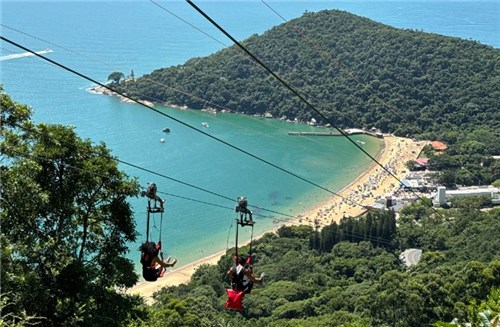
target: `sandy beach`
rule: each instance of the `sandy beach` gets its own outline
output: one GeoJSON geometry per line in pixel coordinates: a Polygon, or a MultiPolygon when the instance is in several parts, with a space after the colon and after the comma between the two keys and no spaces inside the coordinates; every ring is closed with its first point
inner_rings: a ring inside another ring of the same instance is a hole
{"type": "MultiPolygon", "coordinates": [[[[377,197],[383,197],[399,189],[399,182],[374,162],[371,167],[364,173],[338,193],[340,196],[335,195],[300,215],[300,218],[279,225],[294,225],[303,224],[324,226],[334,221],[339,221],[344,216],[357,216],[366,211],[364,206],[371,205],[377,197]]],[[[377,158],[380,163],[401,180],[406,174],[405,162],[416,159],[426,142],[422,141],[418,142],[405,138],[384,135],[384,146],[382,151],[378,154],[377,158]]],[[[188,282],[196,269],[203,264],[216,264],[221,256],[225,255],[225,251],[221,251],[184,266],[169,269],[164,277],[155,282],[148,282],[142,281],[132,288],[126,291],[131,294],[138,294],[145,297],[147,301],[151,301],[151,296],[163,287],[177,285],[188,282]]]]}
{"type": "MultiPolygon", "coordinates": [[[[350,217],[358,216],[368,210],[364,207],[373,204],[377,197],[383,197],[396,191],[399,187],[399,182],[391,176],[381,167],[374,162],[370,168],[338,193],[341,196],[334,196],[305,213],[302,222],[313,225],[318,224],[321,226],[340,220],[343,216],[350,217]]],[[[384,135],[384,147],[377,159],[382,165],[400,180],[404,178],[407,172],[405,164],[407,161],[416,159],[419,154],[426,143],[425,141],[417,142],[411,139],[388,135],[384,135]]]]}

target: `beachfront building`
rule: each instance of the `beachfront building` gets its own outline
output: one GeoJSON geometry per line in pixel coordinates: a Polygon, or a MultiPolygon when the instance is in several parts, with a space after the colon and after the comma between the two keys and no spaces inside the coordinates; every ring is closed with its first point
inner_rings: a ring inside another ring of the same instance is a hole
{"type": "Polygon", "coordinates": [[[392,210],[397,213],[403,209],[403,208],[411,203],[417,199],[416,197],[396,196],[392,194],[389,194],[384,197],[379,197],[381,198],[376,199],[374,203],[370,205],[371,208],[382,211],[392,210]]]}
{"type": "Polygon", "coordinates": [[[500,188],[496,187],[489,185],[491,186],[480,186],[466,187],[460,188],[456,190],[448,190],[443,186],[439,186],[436,193],[433,197],[433,204],[436,206],[447,206],[450,198],[455,197],[478,196],[487,196],[491,198],[492,204],[496,205],[500,204],[500,188]]]}
{"type": "Polygon", "coordinates": [[[428,192],[435,191],[438,186],[436,183],[434,178],[435,172],[426,170],[427,171],[413,171],[408,173],[401,181],[401,189],[406,190],[417,190],[423,192],[428,192]]]}

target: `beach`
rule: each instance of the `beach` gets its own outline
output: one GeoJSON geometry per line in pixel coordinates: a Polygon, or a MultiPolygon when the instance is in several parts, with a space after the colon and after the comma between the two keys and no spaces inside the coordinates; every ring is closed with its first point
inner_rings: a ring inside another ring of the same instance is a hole
{"type": "MultiPolygon", "coordinates": [[[[378,164],[373,163],[368,170],[348,185],[337,194],[340,196],[334,196],[305,213],[303,216],[305,223],[322,226],[338,221],[344,217],[355,217],[361,215],[367,210],[366,206],[370,206],[378,198],[384,198],[390,195],[399,189],[400,183],[378,164]]],[[[384,136],[384,146],[377,159],[379,163],[400,180],[404,178],[407,172],[406,162],[416,159],[422,149],[428,142],[422,141],[417,141],[407,138],[398,137],[388,134],[384,136]]]]}
{"type": "MultiPolygon", "coordinates": [[[[374,162],[369,169],[335,195],[301,214],[298,218],[284,222],[279,226],[288,225],[298,225],[303,224],[324,226],[333,222],[337,222],[344,217],[354,217],[363,214],[366,210],[365,206],[371,205],[377,197],[383,197],[396,191],[399,187],[399,182],[374,162]]],[[[416,159],[426,142],[422,141],[418,142],[411,139],[392,136],[388,134],[383,137],[384,146],[377,157],[378,162],[382,165],[400,180],[405,176],[407,169],[405,165],[407,161],[416,159]]],[[[199,266],[205,264],[216,264],[221,256],[225,255],[225,251],[223,250],[186,265],[174,268],[169,268],[164,277],[160,278],[155,282],[147,282],[143,280],[133,287],[126,291],[130,294],[138,294],[150,302],[152,295],[163,287],[178,285],[189,282],[192,275],[199,266]]],[[[279,227],[275,227],[271,232],[275,231],[279,227]]]]}

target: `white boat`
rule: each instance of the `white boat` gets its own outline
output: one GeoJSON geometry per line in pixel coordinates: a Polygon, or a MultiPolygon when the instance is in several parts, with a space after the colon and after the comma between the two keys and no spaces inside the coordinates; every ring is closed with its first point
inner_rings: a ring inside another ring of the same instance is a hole
{"type": "Polygon", "coordinates": [[[203,126],[208,128],[209,126],[210,125],[206,122],[202,122],[202,124],[203,126]]]}
{"type": "Polygon", "coordinates": [[[358,140],[355,141],[358,143],[364,145],[365,143],[365,142],[358,140]]]}
{"type": "Polygon", "coordinates": [[[165,138],[161,138],[160,141],[162,143],[164,143],[165,142],[165,138]]]}

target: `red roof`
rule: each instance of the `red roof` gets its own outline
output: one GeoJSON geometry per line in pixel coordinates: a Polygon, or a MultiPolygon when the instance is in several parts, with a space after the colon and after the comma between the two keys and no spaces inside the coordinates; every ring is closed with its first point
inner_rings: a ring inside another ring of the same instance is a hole
{"type": "Polygon", "coordinates": [[[428,162],[429,158],[419,158],[415,160],[417,163],[418,164],[421,166],[426,166],[428,162]]]}
{"type": "Polygon", "coordinates": [[[438,141],[434,141],[430,143],[432,144],[430,145],[434,148],[432,149],[439,150],[443,150],[447,149],[446,143],[445,145],[443,142],[438,141]]]}

